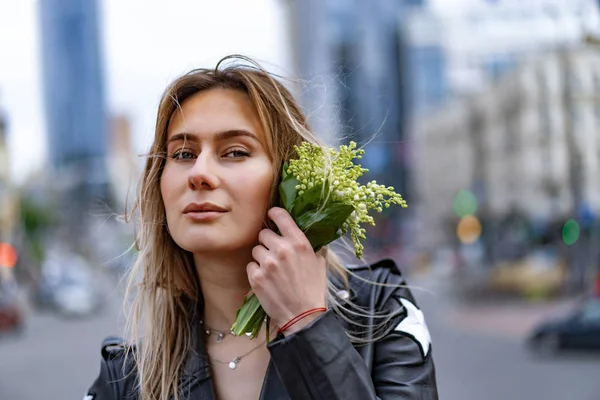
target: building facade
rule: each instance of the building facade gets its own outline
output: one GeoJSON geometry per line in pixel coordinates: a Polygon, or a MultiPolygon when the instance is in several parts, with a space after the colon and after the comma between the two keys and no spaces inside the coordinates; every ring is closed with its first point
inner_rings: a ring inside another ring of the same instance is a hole
{"type": "Polygon", "coordinates": [[[475,194],[479,202],[479,212],[492,219],[500,219],[512,213],[517,213],[534,222],[547,223],[568,218],[577,218],[584,226],[587,219],[600,215],[600,127],[600,54],[596,48],[587,45],[548,53],[521,65],[486,90],[467,99],[456,100],[438,113],[419,119],[415,128],[414,188],[417,193],[422,227],[419,242],[423,248],[432,249],[449,245],[453,239],[453,231],[447,224],[454,219],[453,201],[459,190],[468,190],[475,194]]]}
{"type": "MultiPolygon", "coordinates": [[[[486,89],[489,83],[509,72],[532,55],[553,51],[558,47],[573,46],[580,42],[585,32],[600,33],[600,14],[596,0],[563,1],[559,0],[508,0],[486,1],[475,1],[464,7],[451,7],[449,2],[439,1],[445,7],[416,7],[404,16],[404,27],[409,43],[422,43],[430,48],[441,49],[443,56],[442,66],[444,83],[443,90],[447,91],[445,98],[469,95],[486,89]]],[[[427,85],[425,81],[418,81],[422,85],[427,85]]]]}
{"type": "Polygon", "coordinates": [[[136,194],[136,184],[140,176],[141,171],[139,170],[132,143],[131,134],[131,124],[130,119],[125,115],[124,114],[113,115],[111,119],[110,140],[108,156],[108,168],[112,194],[114,192],[115,202],[119,209],[123,208],[127,206],[126,201],[134,198],[136,194]]]}
{"type": "Polygon", "coordinates": [[[11,242],[16,223],[16,218],[17,206],[14,189],[11,183],[9,153],[7,145],[8,125],[8,117],[0,106],[0,243],[5,242],[11,242]]]}
{"type": "Polygon", "coordinates": [[[78,192],[88,194],[92,197],[105,197],[108,184],[106,166],[107,138],[107,128],[100,39],[98,9],[96,0],[44,0],[39,2],[41,27],[41,40],[47,133],[48,139],[48,155],[53,171],[69,183],[62,182],[67,186],[77,187],[78,192]]]}
{"type": "MultiPolygon", "coordinates": [[[[406,138],[407,115],[412,111],[414,99],[422,95],[421,87],[413,85],[413,74],[427,74],[430,70],[439,75],[436,67],[425,70],[410,64],[418,54],[427,59],[426,51],[420,52],[416,44],[408,48],[401,27],[403,14],[411,9],[425,6],[423,1],[378,0],[374,1],[342,0],[305,0],[288,2],[289,23],[297,76],[309,83],[297,91],[317,134],[332,144],[354,140],[368,150],[360,163],[370,171],[368,177],[392,186],[410,202],[409,179],[410,142],[406,138]]],[[[411,211],[391,209],[377,220],[378,228],[368,235],[374,242],[373,247],[395,246],[401,242],[404,222],[411,211]]]]}

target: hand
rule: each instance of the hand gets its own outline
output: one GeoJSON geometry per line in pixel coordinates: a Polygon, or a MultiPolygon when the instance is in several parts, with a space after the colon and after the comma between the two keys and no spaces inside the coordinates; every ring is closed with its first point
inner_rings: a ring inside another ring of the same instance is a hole
{"type": "MultiPolygon", "coordinates": [[[[255,261],[251,262],[246,266],[250,285],[265,311],[276,325],[280,327],[296,316],[307,310],[318,307],[324,307],[326,303],[327,286],[326,261],[322,256],[315,254],[309,241],[286,210],[277,206],[268,211],[269,218],[276,224],[280,232],[281,236],[269,229],[263,229],[259,234],[259,244],[253,248],[252,255],[255,261]]],[[[302,328],[316,318],[319,314],[312,314],[293,325],[284,334],[289,334],[302,328]]]]}

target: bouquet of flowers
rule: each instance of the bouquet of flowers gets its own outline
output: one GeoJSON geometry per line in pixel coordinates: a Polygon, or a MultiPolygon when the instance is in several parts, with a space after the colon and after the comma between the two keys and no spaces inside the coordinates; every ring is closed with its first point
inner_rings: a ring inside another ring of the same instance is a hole
{"type": "MultiPolygon", "coordinates": [[[[394,188],[380,185],[373,181],[361,186],[356,180],[369,170],[354,163],[353,159],[361,159],[365,150],[357,149],[355,142],[340,146],[339,150],[328,148],[329,158],[324,153],[322,147],[304,141],[300,146],[294,147],[299,158],[286,161],[283,166],[282,177],[279,187],[281,206],[288,211],[298,226],[305,234],[315,252],[349,232],[357,257],[361,258],[364,248],[360,240],[366,239],[363,223],[375,224],[373,217],[369,215],[369,210],[381,211],[394,203],[406,209],[407,204],[400,195],[394,192],[394,188]]],[[[269,321],[257,298],[253,293],[249,293],[237,313],[235,322],[231,329],[234,335],[248,334],[253,337],[257,336],[266,317],[268,327],[269,321]]]]}

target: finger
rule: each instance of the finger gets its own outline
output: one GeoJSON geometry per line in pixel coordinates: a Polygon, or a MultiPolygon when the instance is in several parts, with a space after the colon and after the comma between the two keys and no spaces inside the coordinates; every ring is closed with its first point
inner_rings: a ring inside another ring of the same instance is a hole
{"type": "Polygon", "coordinates": [[[259,277],[261,273],[260,271],[260,267],[258,263],[254,261],[248,263],[246,269],[247,267],[247,274],[249,282],[253,289],[256,285],[256,280],[260,278],[259,277]]]}
{"type": "Polygon", "coordinates": [[[265,264],[270,257],[268,249],[262,245],[256,245],[252,250],[252,256],[257,263],[259,264],[259,268],[262,264],[265,264]]]}
{"type": "Polygon", "coordinates": [[[261,244],[265,247],[270,250],[275,248],[282,239],[278,234],[274,232],[270,229],[264,229],[259,232],[258,240],[260,244],[261,244]]]}
{"type": "Polygon", "coordinates": [[[296,223],[291,216],[285,209],[278,207],[273,207],[268,211],[268,215],[271,220],[276,224],[282,236],[287,237],[300,237],[304,236],[303,232],[299,228],[296,223]]]}

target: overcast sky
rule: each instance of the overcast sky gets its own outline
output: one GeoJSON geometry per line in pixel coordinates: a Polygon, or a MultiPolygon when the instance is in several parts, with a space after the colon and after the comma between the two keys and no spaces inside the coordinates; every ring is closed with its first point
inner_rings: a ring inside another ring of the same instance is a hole
{"type": "MultiPolygon", "coordinates": [[[[212,1],[190,0],[98,0],[100,7],[108,111],[112,113],[124,113],[130,116],[136,152],[146,151],[152,136],[158,99],[165,86],[175,77],[194,67],[213,66],[218,59],[229,53],[242,53],[263,62],[268,69],[292,73],[287,33],[284,21],[284,0],[226,0],[212,1]]],[[[30,173],[44,167],[46,146],[41,83],[41,72],[37,7],[38,0],[0,0],[0,105],[9,116],[9,150],[13,175],[18,182],[30,173]]]]}

